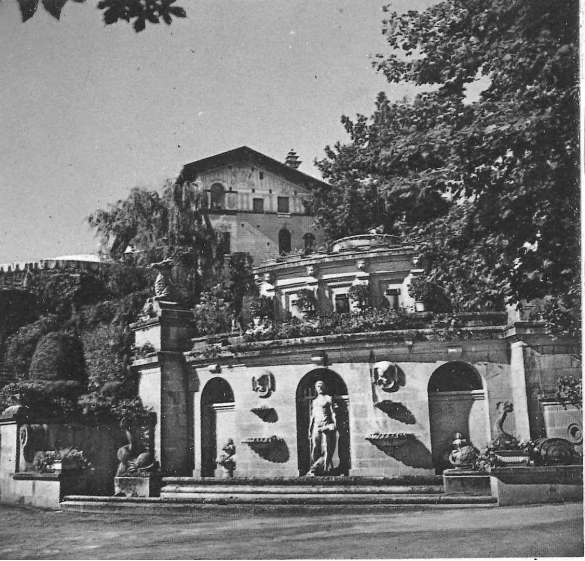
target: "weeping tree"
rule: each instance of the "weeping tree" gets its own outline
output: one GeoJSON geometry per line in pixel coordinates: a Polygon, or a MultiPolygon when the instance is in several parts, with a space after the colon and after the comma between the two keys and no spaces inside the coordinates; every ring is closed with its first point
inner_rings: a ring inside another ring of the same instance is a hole
{"type": "Polygon", "coordinates": [[[88,217],[88,223],[99,236],[103,253],[113,260],[126,262],[144,268],[151,263],[170,258],[175,262],[174,280],[184,300],[189,304],[194,303],[200,293],[206,286],[206,279],[216,278],[223,264],[220,241],[208,217],[206,192],[190,183],[178,184],[167,180],[160,192],[137,187],[132,189],[128,197],[95,212],[88,217]]]}

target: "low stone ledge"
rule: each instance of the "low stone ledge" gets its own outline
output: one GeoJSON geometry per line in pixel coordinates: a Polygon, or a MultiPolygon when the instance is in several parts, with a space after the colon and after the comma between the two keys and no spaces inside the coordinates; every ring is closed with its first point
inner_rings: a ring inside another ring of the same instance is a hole
{"type": "Polygon", "coordinates": [[[161,482],[161,477],[159,473],[147,473],[139,475],[127,475],[115,477],[115,495],[118,497],[156,497],[160,496],[161,482]]]}
{"type": "Polygon", "coordinates": [[[18,472],[10,475],[8,479],[3,481],[1,502],[5,503],[31,505],[36,507],[57,509],[64,496],[68,494],[82,494],[88,491],[88,482],[87,475],[79,472],[67,472],[58,474],[50,473],[45,474],[28,472],[18,472]]]}
{"type": "Polygon", "coordinates": [[[491,495],[491,491],[490,474],[483,472],[471,470],[455,469],[448,469],[443,472],[443,478],[445,493],[447,495],[472,496],[487,496],[491,495]]]}
{"type": "Polygon", "coordinates": [[[493,468],[490,473],[490,482],[493,496],[496,497],[500,506],[527,504],[552,503],[570,501],[583,500],[583,468],[580,464],[570,466],[516,467],[493,468]]]}

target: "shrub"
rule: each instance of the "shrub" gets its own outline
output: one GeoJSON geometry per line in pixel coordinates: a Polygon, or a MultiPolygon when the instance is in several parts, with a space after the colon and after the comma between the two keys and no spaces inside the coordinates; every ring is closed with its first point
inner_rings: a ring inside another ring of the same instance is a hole
{"type": "Polygon", "coordinates": [[[87,379],[82,341],[79,337],[60,332],[54,332],[46,335],[39,341],[31,362],[29,379],[34,380],[43,380],[47,381],[66,380],[78,381],[85,384],[87,379]]]}
{"type": "Polygon", "coordinates": [[[210,335],[231,332],[234,315],[231,292],[225,288],[222,284],[218,284],[209,291],[201,294],[200,303],[196,305],[194,310],[195,324],[197,329],[197,333],[203,335],[210,335]]]}
{"type": "Polygon", "coordinates": [[[7,340],[4,361],[11,374],[15,379],[20,380],[26,379],[28,376],[33,355],[40,339],[45,335],[53,331],[58,330],[61,326],[59,319],[56,315],[50,315],[41,318],[34,322],[21,328],[7,340]]]}

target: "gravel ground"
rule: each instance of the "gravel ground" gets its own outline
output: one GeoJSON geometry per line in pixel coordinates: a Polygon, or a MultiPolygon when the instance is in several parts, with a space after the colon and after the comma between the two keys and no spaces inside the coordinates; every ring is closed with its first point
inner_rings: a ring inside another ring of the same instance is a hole
{"type": "Polygon", "coordinates": [[[204,513],[185,516],[109,515],[67,513],[1,505],[0,510],[0,559],[316,559],[510,557],[538,557],[583,556],[583,505],[579,503],[518,507],[466,508],[390,507],[385,513],[367,514],[336,514],[332,507],[331,514],[287,515],[281,513],[254,515],[204,513]]]}

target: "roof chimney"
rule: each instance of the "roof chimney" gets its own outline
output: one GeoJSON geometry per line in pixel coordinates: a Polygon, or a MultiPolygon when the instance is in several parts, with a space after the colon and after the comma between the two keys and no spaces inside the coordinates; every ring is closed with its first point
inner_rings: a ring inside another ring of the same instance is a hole
{"type": "Polygon", "coordinates": [[[299,160],[298,156],[294,150],[295,149],[291,149],[287,155],[285,161],[285,165],[294,169],[298,168],[302,162],[299,160]]]}

